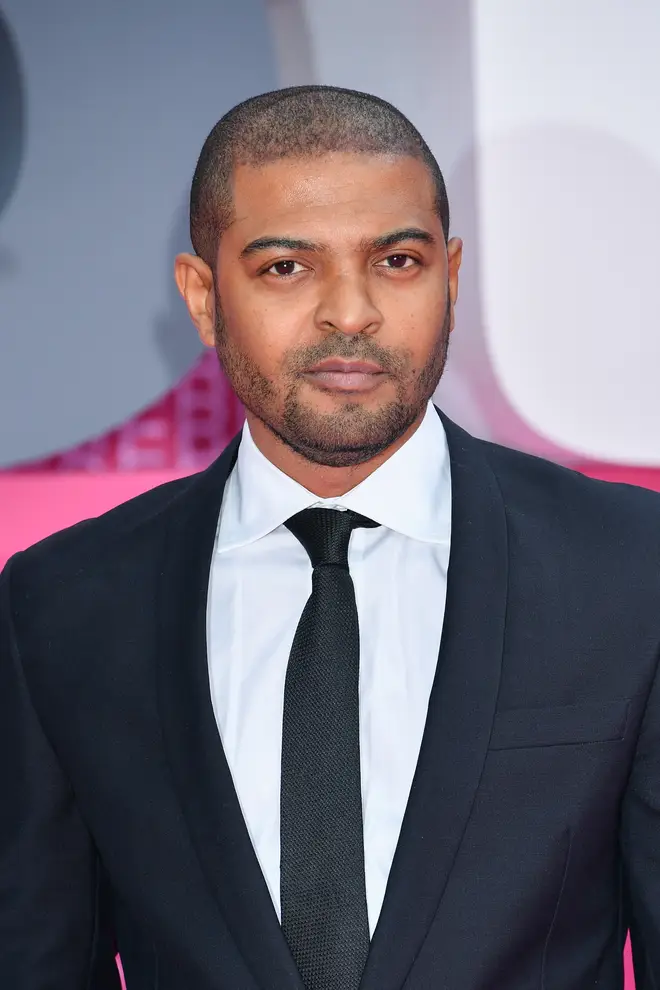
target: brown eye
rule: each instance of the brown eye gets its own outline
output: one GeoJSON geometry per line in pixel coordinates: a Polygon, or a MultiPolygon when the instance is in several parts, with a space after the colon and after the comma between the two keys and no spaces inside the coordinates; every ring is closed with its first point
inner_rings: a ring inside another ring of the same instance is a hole
{"type": "Polygon", "coordinates": [[[404,254],[396,254],[386,257],[383,263],[385,267],[388,267],[394,269],[401,269],[408,268],[415,264],[416,264],[415,259],[408,255],[404,254]]]}
{"type": "Polygon", "coordinates": [[[267,269],[267,271],[281,277],[289,276],[297,273],[297,271],[302,271],[303,267],[293,260],[283,260],[275,263],[267,269]]]}

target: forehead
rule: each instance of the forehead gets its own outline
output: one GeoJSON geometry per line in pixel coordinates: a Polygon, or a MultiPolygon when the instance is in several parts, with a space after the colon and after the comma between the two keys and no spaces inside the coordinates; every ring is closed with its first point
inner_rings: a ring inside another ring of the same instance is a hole
{"type": "Polygon", "coordinates": [[[267,233],[287,233],[320,232],[327,227],[329,234],[348,225],[362,233],[379,233],[381,229],[418,224],[441,226],[435,212],[435,188],[430,174],[423,162],[411,157],[334,153],[312,158],[285,158],[258,167],[241,165],[236,168],[233,179],[233,205],[234,221],[228,231],[238,238],[249,238],[267,233]]]}

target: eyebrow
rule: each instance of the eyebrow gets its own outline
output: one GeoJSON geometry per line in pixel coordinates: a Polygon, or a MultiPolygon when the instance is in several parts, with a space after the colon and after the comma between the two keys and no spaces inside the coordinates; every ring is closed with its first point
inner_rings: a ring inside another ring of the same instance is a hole
{"type": "MultiPolygon", "coordinates": [[[[436,244],[436,237],[428,231],[417,227],[405,227],[388,232],[373,239],[365,239],[359,244],[362,251],[379,250],[396,245],[402,242],[412,240],[432,245],[436,244]]],[[[322,245],[308,240],[283,236],[263,236],[248,243],[241,252],[240,257],[245,258],[262,251],[275,248],[296,251],[320,252],[324,249],[322,245]]]]}
{"type": "Polygon", "coordinates": [[[424,229],[416,227],[408,227],[395,230],[382,235],[370,241],[365,242],[365,247],[377,250],[393,246],[404,241],[412,240],[417,241],[431,245],[435,245],[437,239],[430,232],[424,229]]]}
{"type": "Polygon", "coordinates": [[[322,249],[319,244],[305,240],[296,238],[286,237],[264,236],[256,239],[248,243],[241,252],[240,258],[244,258],[261,251],[274,248],[281,248],[294,251],[318,251],[322,249]]]}

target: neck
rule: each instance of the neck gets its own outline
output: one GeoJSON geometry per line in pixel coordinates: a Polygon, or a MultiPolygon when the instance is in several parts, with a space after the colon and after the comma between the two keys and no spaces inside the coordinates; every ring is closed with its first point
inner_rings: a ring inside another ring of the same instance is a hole
{"type": "Polygon", "coordinates": [[[275,466],[306,489],[321,498],[331,498],[343,495],[358,485],[396,452],[417,430],[425,415],[425,408],[413,423],[397,441],[374,457],[361,463],[344,467],[329,466],[310,461],[287,445],[260,420],[247,410],[246,417],[252,438],[258,449],[275,466]]]}

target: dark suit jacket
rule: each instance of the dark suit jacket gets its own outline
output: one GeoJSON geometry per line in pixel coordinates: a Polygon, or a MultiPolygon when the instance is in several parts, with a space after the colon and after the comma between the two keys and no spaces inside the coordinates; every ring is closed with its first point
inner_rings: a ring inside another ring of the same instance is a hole
{"type": "MultiPolygon", "coordinates": [[[[476,440],[445,419],[451,457],[453,525],[444,632],[419,761],[364,979],[363,990],[619,990],[622,986],[622,951],[627,927],[632,929],[639,990],[660,987],[660,685],[657,678],[660,638],[660,497],[645,490],[593,481],[541,460],[476,440]]],[[[118,945],[130,990],[302,990],[244,825],[214,720],[207,676],[205,613],[210,560],[223,488],[237,449],[236,440],[205,473],[154,490],[95,520],[85,522],[14,557],[2,575],[0,690],[0,985],[8,990],[96,990],[117,985],[111,960],[118,945]]]]}

